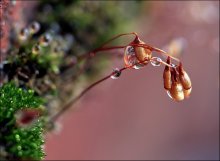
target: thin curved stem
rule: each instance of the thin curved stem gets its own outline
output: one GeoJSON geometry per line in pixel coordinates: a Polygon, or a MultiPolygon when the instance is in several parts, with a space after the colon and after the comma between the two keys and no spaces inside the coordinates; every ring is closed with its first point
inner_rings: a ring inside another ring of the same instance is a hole
{"type": "MultiPolygon", "coordinates": [[[[163,64],[166,66],[168,66],[172,68],[177,68],[167,63],[162,60],[159,62],[163,64]]],[[[155,60],[151,58],[150,61],[151,61],[155,60]]]]}
{"type": "Polygon", "coordinates": [[[130,35],[135,35],[133,36],[138,37],[137,34],[138,33],[132,32],[130,33],[126,33],[117,35],[112,38],[104,43],[100,48],[102,48],[106,45],[118,38],[123,36],[130,35]]]}
{"type": "Polygon", "coordinates": [[[117,49],[121,49],[126,47],[128,45],[123,45],[125,46],[118,46],[104,47],[93,50],[93,52],[97,53],[97,52],[110,50],[117,49]]]}
{"type": "MultiPolygon", "coordinates": [[[[55,121],[66,111],[75,103],[83,96],[91,89],[100,83],[108,79],[113,75],[115,74],[115,71],[112,72],[112,73],[97,81],[90,85],[85,89],[76,97],[64,106],[61,110],[62,111],[60,111],[50,119],[51,122],[55,121]]],[[[127,69],[129,69],[140,63],[145,63],[143,62],[148,61],[146,58],[145,60],[134,64],[130,66],[122,67],[124,68],[119,69],[119,72],[121,72],[127,69]]]]}
{"type": "MultiPolygon", "coordinates": [[[[100,83],[106,80],[111,77],[111,76],[115,74],[115,72],[112,72],[112,73],[97,81],[90,85],[85,89],[76,97],[64,106],[61,110],[62,111],[60,111],[49,120],[53,122],[54,121],[55,121],[66,111],[76,102],[83,96],[91,89],[100,83]]],[[[121,72],[131,67],[124,67],[119,70],[121,72]]]]}
{"type": "Polygon", "coordinates": [[[111,74],[107,76],[94,83],[89,86],[84,90],[76,97],[64,106],[61,110],[62,111],[59,111],[56,115],[51,118],[51,121],[55,121],[66,111],[76,102],[86,93],[92,88],[98,84],[102,82],[111,77],[111,74]]]}
{"type": "Polygon", "coordinates": [[[78,57],[77,56],[78,60],[81,60],[85,58],[90,57],[94,55],[98,52],[103,51],[115,49],[125,48],[127,45],[121,46],[115,46],[105,47],[106,45],[118,38],[124,36],[130,35],[134,35],[136,39],[137,36],[138,38],[137,33],[133,32],[129,33],[126,33],[117,35],[110,39],[104,43],[98,48],[95,49],[90,52],[78,57]]]}
{"type": "Polygon", "coordinates": [[[153,47],[155,48],[152,48],[156,51],[165,55],[168,57],[168,56],[175,60],[179,63],[180,63],[180,60],[179,59],[172,56],[168,53],[161,49],[153,47]]]}
{"type": "Polygon", "coordinates": [[[166,52],[161,49],[160,49],[156,47],[150,46],[152,45],[144,44],[139,44],[131,43],[130,45],[134,46],[143,47],[144,48],[153,50],[161,54],[163,54],[167,56],[168,58],[168,56],[179,63],[181,62],[179,59],[172,56],[166,52]]]}
{"type": "Polygon", "coordinates": [[[90,52],[77,57],[77,60],[80,61],[86,58],[92,57],[96,55],[94,54],[96,54],[102,51],[106,51],[116,49],[121,49],[126,47],[127,45],[123,46],[114,46],[108,47],[98,48],[90,52]]]}

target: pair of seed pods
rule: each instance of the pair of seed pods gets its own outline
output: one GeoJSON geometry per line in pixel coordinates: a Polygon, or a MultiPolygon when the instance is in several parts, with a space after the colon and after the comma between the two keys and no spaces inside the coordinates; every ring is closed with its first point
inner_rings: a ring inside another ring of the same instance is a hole
{"type": "Polygon", "coordinates": [[[124,62],[126,67],[132,66],[134,69],[138,69],[146,65],[147,65],[150,61],[153,66],[159,66],[160,64],[164,64],[165,68],[163,74],[163,79],[164,87],[167,91],[168,96],[172,98],[173,100],[177,101],[181,101],[190,96],[192,90],[192,86],[191,81],[189,76],[183,68],[183,66],[181,62],[176,58],[172,57],[168,54],[162,50],[148,45],[141,41],[137,35],[134,40],[130,45],[125,48],[124,58],[124,62]],[[163,60],[158,57],[152,57],[152,51],[156,51],[167,56],[167,60],[166,62],[162,61],[163,60]],[[179,62],[178,66],[171,63],[171,57],[179,62]]]}
{"type": "MultiPolygon", "coordinates": [[[[186,72],[183,68],[182,63],[180,63],[179,66],[174,67],[176,68],[170,68],[169,66],[165,66],[165,68],[163,74],[164,87],[167,91],[167,94],[173,99],[177,101],[181,101],[190,96],[192,90],[192,86],[190,78],[186,72]]],[[[170,64],[170,57],[167,58],[167,63],[170,64]]]]}

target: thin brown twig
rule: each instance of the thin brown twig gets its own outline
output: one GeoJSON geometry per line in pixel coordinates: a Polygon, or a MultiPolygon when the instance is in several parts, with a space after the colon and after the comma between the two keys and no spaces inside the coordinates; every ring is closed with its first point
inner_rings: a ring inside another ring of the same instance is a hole
{"type": "Polygon", "coordinates": [[[104,43],[100,48],[102,48],[109,43],[120,37],[128,35],[134,35],[136,39],[137,36],[138,38],[137,33],[133,32],[129,33],[126,33],[117,35],[104,43]]]}
{"type": "Polygon", "coordinates": [[[78,61],[79,60],[89,57],[90,57],[96,54],[97,52],[109,50],[118,49],[126,47],[128,45],[120,46],[115,46],[105,47],[106,45],[118,38],[123,36],[130,35],[134,35],[136,39],[138,37],[137,34],[138,33],[132,32],[130,33],[126,33],[117,35],[114,37],[110,39],[104,43],[98,48],[97,48],[86,54],[84,54],[80,56],[77,57],[78,61]]]}
{"type": "MultiPolygon", "coordinates": [[[[66,111],[76,102],[86,93],[95,86],[100,83],[106,80],[112,76],[112,75],[116,73],[112,72],[112,73],[97,81],[92,84],[85,89],[76,97],[68,103],[54,116],[49,120],[53,122],[54,121],[55,121],[66,111]]],[[[121,72],[129,67],[123,67],[125,68],[121,68],[119,71],[121,72]]]]}
{"type": "Polygon", "coordinates": [[[150,46],[152,45],[145,44],[141,44],[131,43],[130,45],[141,47],[145,48],[149,49],[148,48],[157,52],[161,54],[163,54],[167,56],[168,58],[168,56],[174,60],[180,63],[180,60],[172,56],[163,50],[156,47],[150,46]]]}
{"type": "MultiPolygon", "coordinates": [[[[121,34],[114,37],[102,45],[101,47],[94,50],[88,53],[78,57],[78,60],[82,60],[85,58],[89,59],[88,58],[94,55],[98,52],[103,51],[117,49],[123,48],[129,45],[135,46],[139,46],[145,48],[149,48],[152,50],[153,50],[170,57],[175,60],[179,62],[180,62],[180,60],[169,55],[169,54],[162,50],[158,48],[145,44],[141,44],[131,43],[127,45],[123,46],[118,46],[104,47],[105,45],[119,37],[126,35],[130,35],[132,34],[136,36],[135,38],[137,38],[138,37],[136,33],[128,33],[126,34],[121,34]]],[[[68,103],[56,114],[50,119],[51,122],[55,121],[66,111],[76,102],[85,94],[91,89],[100,83],[106,80],[116,73],[115,72],[114,70],[112,73],[97,81],[92,84],[85,89],[76,97],[68,103]]],[[[119,70],[119,72],[121,72],[138,64],[144,63],[146,61],[150,61],[146,59],[145,60],[134,64],[133,65],[124,67],[119,70]]],[[[167,63],[163,61],[161,61],[161,63],[170,67],[174,67],[167,63]]],[[[85,68],[83,68],[82,72],[83,72],[85,68]]]]}
{"type": "MultiPolygon", "coordinates": [[[[90,85],[85,89],[76,97],[64,106],[61,110],[62,111],[60,111],[49,120],[52,122],[56,121],[65,111],[66,111],[83,96],[91,89],[100,83],[108,79],[113,75],[115,74],[115,71],[112,72],[112,73],[97,81],[90,85]]],[[[119,69],[119,72],[121,72],[127,69],[133,68],[135,65],[143,63],[146,61],[149,61],[146,59],[142,61],[134,64],[130,66],[122,67],[124,68],[119,69]]]]}

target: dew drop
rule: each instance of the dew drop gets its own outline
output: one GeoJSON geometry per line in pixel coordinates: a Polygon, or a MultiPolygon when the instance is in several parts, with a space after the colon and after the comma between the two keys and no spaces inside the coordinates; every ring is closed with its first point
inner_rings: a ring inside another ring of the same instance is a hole
{"type": "Polygon", "coordinates": [[[30,28],[30,33],[34,34],[38,32],[40,29],[40,24],[37,22],[35,21],[30,25],[29,30],[30,28]]]}
{"type": "Polygon", "coordinates": [[[173,64],[170,65],[175,68],[177,67],[177,65],[173,64]]]}
{"type": "Polygon", "coordinates": [[[161,58],[157,57],[153,57],[151,60],[152,67],[153,66],[160,66],[162,61],[161,58]]]}
{"type": "Polygon", "coordinates": [[[47,33],[48,34],[46,34],[40,38],[40,45],[44,46],[48,46],[52,39],[51,35],[47,33]]]}
{"type": "Polygon", "coordinates": [[[116,67],[113,71],[113,74],[111,76],[112,79],[118,79],[120,77],[121,73],[121,71],[117,68],[116,67]]]}
{"type": "Polygon", "coordinates": [[[125,49],[124,56],[124,60],[125,66],[132,66],[133,64],[135,66],[132,68],[137,69],[141,69],[137,66],[139,65],[135,65],[134,64],[138,63],[138,61],[136,57],[134,47],[130,46],[127,46],[125,49]]]}
{"type": "Polygon", "coordinates": [[[32,51],[33,54],[38,54],[40,50],[41,49],[39,45],[37,45],[37,44],[33,46],[32,51]]]}
{"type": "Polygon", "coordinates": [[[173,99],[173,97],[171,95],[169,90],[167,90],[167,93],[170,98],[173,99]]]}
{"type": "Polygon", "coordinates": [[[137,64],[132,67],[135,69],[139,69],[143,68],[144,65],[142,64],[137,64]]]}
{"type": "Polygon", "coordinates": [[[29,32],[27,28],[23,28],[23,30],[22,28],[19,34],[19,39],[23,41],[27,40],[28,36],[29,36],[29,32]]]}

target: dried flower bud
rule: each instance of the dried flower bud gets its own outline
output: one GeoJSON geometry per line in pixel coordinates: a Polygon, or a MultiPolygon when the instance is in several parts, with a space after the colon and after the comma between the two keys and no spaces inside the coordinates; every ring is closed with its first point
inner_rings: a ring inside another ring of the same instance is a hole
{"type": "Polygon", "coordinates": [[[180,83],[177,76],[177,72],[174,70],[171,74],[172,78],[172,82],[171,89],[170,88],[169,93],[173,100],[174,99],[176,101],[180,101],[184,100],[184,93],[182,84],[180,83]]]}
{"type": "MultiPolygon", "coordinates": [[[[172,80],[171,79],[171,74],[170,67],[169,66],[165,66],[165,68],[163,74],[164,88],[167,90],[171,89],[172,80]]],[[[168,57],[167,60],[167,64],[170,64],[170,57],[168,57]]]]}
{"type": "Polygon", "coordinates": [[[182,83],[177,82],[173,82],[170,90],[169,91],[172,98],[173,99],[176,101],[180,101],[184,100],[184,95],[183,88],[181,84],[182,83]]]}
{"type": "Polygon", "coordinates": [[[187,90],[191,88],[192,87],[190,78],[186,72],[184,70],[181,63],[180,62],[179,69],[179,78],[182,85],[185,90],[187,90]]]}
{"type": "MultiPolygon", "coordinates": [[[[152,55],[152,51],[149,49],[147,49],[143,47],[136,46],[134,47],[136,56],[138,60],[142,62],[146,60],[149,60],[149,61],[144,62],[143,64],[148,64],[148,63],[150,60],[151,59],[152,55]]],[[[139,44],[146,44],[138,38],[137,37],[134,41],[134,43],[139,44]]]]}

